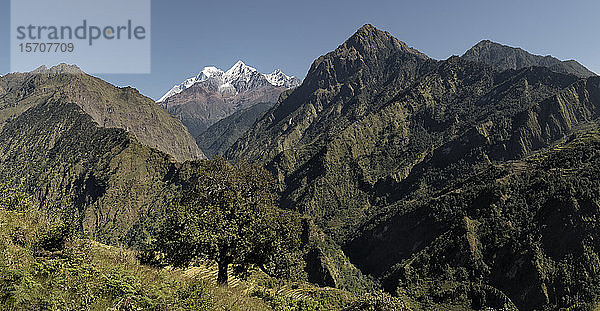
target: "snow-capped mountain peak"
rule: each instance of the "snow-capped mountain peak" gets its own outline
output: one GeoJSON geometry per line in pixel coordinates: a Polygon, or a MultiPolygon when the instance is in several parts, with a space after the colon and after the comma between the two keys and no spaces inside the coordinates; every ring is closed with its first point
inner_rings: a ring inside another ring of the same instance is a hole
{"type": "Polygon", "coordinates": [[[240,75],[246,73],[255,72],[259,71],[258,70],[245,64],[243,61],[239,60],[229,69],[225,73],[226,76],[235,76],[240,75]]]}
{"type": "Polygon", "coordinates": [[[204,67],[200,73],[194,77],[187,79],[179,85],[176,85],[156,102],[161,103],[168,98],[179,93],[197,83],[208,81],[215,82],[218,87],[218,91],[222,93],[236,93],[246,91],[258,87],[269,85],[280,87],[291,88],[296,87],[302,82],[294,76],[288,76],[278,69],[270,74],[262,74],[256,68],[246,65],[243,61],[239,60],[228,70],[224,71],[213,66],[204,67]]]}
{"type": "Polygon", "coordinates": [[[250,81],[255,77],[261,75],[258,70],[245,64],[240,60],[232,67],[226,71],[223,77],[223,83],[230,83],[234,85],[240,82],[246,83],[250,81]]]}
{"type": "Polygon", "coordinates": [[[225,73],[221,70],[213,66],[207,66],[209,67],[204,67],[203,69],[197,77],[199,77],[200,78],[198,82],[202,81],[207,80],[212,77],[221,76],[225,73]]]}
{"type": "Polygon", "coordinates": [[[220,79],[224,75],[223,71],[213,66],[208,66],[203,68],[201,72],[197,75],[191,78],[187,79],[180,84],[175,86],[168,92],[156,102],[162,102],[168,98],[183,91],[184,90],[199,82],[203,82],[212,78],[215,79],[215,78],[220,79]]]}
{"type": "Polygon", "coordinates": [[[283,86],[287,88],[295,87],[299,85],[301,81],[294,76],[288,76],[279,69],[276,69],[273,73],[265,75],[265,77],[270,84],[277,86],[283,86]]]}

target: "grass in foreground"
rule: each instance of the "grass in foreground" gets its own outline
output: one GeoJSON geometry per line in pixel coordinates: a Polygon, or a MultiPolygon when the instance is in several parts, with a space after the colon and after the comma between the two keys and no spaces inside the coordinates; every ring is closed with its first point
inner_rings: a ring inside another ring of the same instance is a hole
{"type": "Polygon", "coordinates": [[[292,282],[271,278],[257,271],[246,281],[233,278],[230,287],[216,285],[216,266],[210,264],[185,270],[166,268],[160,269],[140,264],[134,252],[75,237],[69,227],[61,223],[49,223],[36,211],[29,208],[28,198],[19,192],[0,185],[0,310],[207,310],[282,310],[409,310],[400,301],[385,294],[376,294],[359,297],[344,291],[330,288],[320,288],[306,282],[292,282]]]}

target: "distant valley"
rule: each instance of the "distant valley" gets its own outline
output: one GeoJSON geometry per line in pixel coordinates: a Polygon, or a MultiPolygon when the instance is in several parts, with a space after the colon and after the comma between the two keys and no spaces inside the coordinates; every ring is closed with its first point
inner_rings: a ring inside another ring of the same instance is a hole
{"type": "Polygon", "coordinates": [[[213,67],[205,67],[197,76],[190,78],[175,86],[159,100],[158,104],[171,114],[182,121],[202,148],[208,150],[210,156],[222,155],[225,150],[262,115],[255,112],[260,111],[265,112],[264,105],[272,105],[278,100],[281,93],[288,89],[297,87],[301,82],[298,78],[284,74],[281,70],[277,70],[270,74],[263,74],[239,60],[234,66],[226,71],[213,67]],[[223,131],[223,125],[218,129],[210,129],[214,124],[235,114],[249,109],[249,114],[242,118],[244,122],[236,122],[243,127],[228,131],[223,131]],[[219,131],[217,141],[213,141],[211,133],[219,131]]]}

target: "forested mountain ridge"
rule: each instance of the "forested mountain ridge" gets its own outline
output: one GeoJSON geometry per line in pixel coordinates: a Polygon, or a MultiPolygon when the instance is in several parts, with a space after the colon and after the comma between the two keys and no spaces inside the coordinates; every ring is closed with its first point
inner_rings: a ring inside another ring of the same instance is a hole
{"type": "Polygon", "coordinates": [[[598,110],[590,98],[596,96],[595,79],[578,81],[579,77],[555,72],[547,68],[535,67],[498,72],[491,66],[454,57],[438,62],[429,59],[389,35],[367,24],[336,50],[316,60],[302,85],[265,114],[250,131],[234,144],[227,154],[232,159],[246,158],[266,164],[279,178],[283,195],[282,204],[313,216],[340,241],[354,226],[374,212],[374,207],[387,205],[418,189],[421,182],[442,184],[473,164],[491,160],[517,159],[566,135],[579,122],[597,118],[598,110]],[[574,102],[565,106],[565,100],[574,102]],[[430,177],[438,180],[426,181],[430,177]]]}
{"type": "Polygon", "coordinates": [[[184,126],[150,100],[131,88],[117,88],[99,79],[84,74],[79,68],[62,64],[49,69],[43,67],[31,73],[15,73],[0,77],[0,175],[5,183],[26,192],[34,198],[36,206],[49,217],[66,221],[91,238],[113,244],[127,243],[124,238],[129,234],[138,235],[133,228],[138,221],[154,218],[153,214],[159,213],[171,191],[165,176],[178,165],[176,160],[197,159],[204,156],[184,126]]]}
{"type": "MultiPolygon", "coordinates": [[[[323,231],[342,247],[345,254],[362,272],[383,280],[387,290],[421,301],[441,299],[447,302],[461,300],[472,308],[495,307],[509,303],[525,310],[533,310],[543,306],[553,308],[587,301],[579,298],[567,298],[557,290],[551,294],[545,280],[534,289],[519,287],[520,281],[489,279],[479,288],[468,282],[463,298],[438,298],[441,274],[431,277],[431,288],[419,283],[437,267],[434,256],[445,256],[440,253],[427,253],[431,248],[449,250],[443,242],[459,238],[458,233],[438,224],[444,213],[433,216],[427,206],[420,209],[411,208],[419,202],[427,202],[458,180],[462,180],[490,165],[520,161],[581,129],[596,129],[600,113],[600,79],[592,74],[581,76],[554,66],[525,65],[512,69],[454,56],[442,61],[434,61],[383,32],[367,24],[337,49],[315,61],[302,85],[276,104],[226,153],[231,160],[248,159],[266,165],[279,179],[283,207],[295,209],[312,218],[323,231]],[[423,253],[429,261],[420,266],[415,279],[408,279],[403,268],[423,253]],[[367,229],[379,223],[378,232],[367,229]],[[478,291],[489,300],[473,294],[478,291]]],[[[478,206],[477,200],[454,207],[461,213],[478,206]]],[[[465,262],[447,263],[454,269],[471,271],[465,262]]],[[[540,219],[530,216],[529,221],[541,226],[540,219]]],[[[518,275],[536,273],[525,268],[518,275]]],[[[557,285],[568,292],[571,285],[557,285]]],[[[553,181],[551,187],[557,187],[561,182],[553,181]]],[[[423,309],[436,308],[425,303],[423,309]]],[[[495,271],[494,279],[503,272],[495,271]]],[[[481,247],[494,248],[492,243],[481,247]]],[[[492,181],[479,180],[486,185],[492,181]]]]}
{"type": "Polygon", "coordinates": [[[597,130],[575,134],[551,149],[531,156],[524,160],[483,166],[467,177],[450,184],[441,191],[427,198],[399,203],[387,216],[362,228],[361,235],[352,242],[346,251],[361,270],[380,274],[385,288],[401,297],[420,300],[427,310],[437,304],[454,304],[463,301],[471,309],[481,309],[487,307],[498,309],[515,306],[520,310],[557,310],[570,307],[579,310],[593,310],[599,302],[600,292],[598,228],[600,182],[598,149],[600,140],[597,130]],[[424,222],[428,229],[424,234],[408,233],[415,229],[422,233],[424,222]]]}
{"type": "Polygon", "coordinates": [[[204,157],[192,137],[182,123],[165,112],[150,99],[142,95],[136,90],[130,87],[118,88],[97,78],[87,75],[77,67],[61,64],[49,69],[42,67],[28,73],[11,73],[0,78],[0,128],[8,120],[16,117],[31,107],[51,99],[62,99],[76,104],[84,110],[99,126],[107,128],[121,128],[134,135],[141,143],[169,154],[179,161],[204,157]]]}

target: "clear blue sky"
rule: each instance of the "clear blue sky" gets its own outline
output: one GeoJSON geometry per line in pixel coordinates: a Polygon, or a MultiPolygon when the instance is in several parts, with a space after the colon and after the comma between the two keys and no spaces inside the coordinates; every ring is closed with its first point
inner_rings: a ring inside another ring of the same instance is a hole
{"type": "MultiPolygon", "coordinates": [[[[480,40],[485,39],[523,48],[536,54],[550,54],[560,59],[575,59],[593,71],[600,73],[600,0],[547,1],[538,0],[468,1],[402,1],[353,0],[235,1],[152,0],[152,75],[100,75],[103,79],[120,86],[130,85],[156,100],[176,83],[196,74],[207,64],[227,69],[239,59],[263,72],[269,72],[279,67],[285,72],[303,78],[315,58],[335,48],[365,23],[370,23],[436,59],[445,59],[452,55],[460,55],[480,40]]],[[[0,40],[6,43],[0,45],[0,74],[8,73],[10,67],[9,50],[9,0],[0,0],[0,40]]]]}

